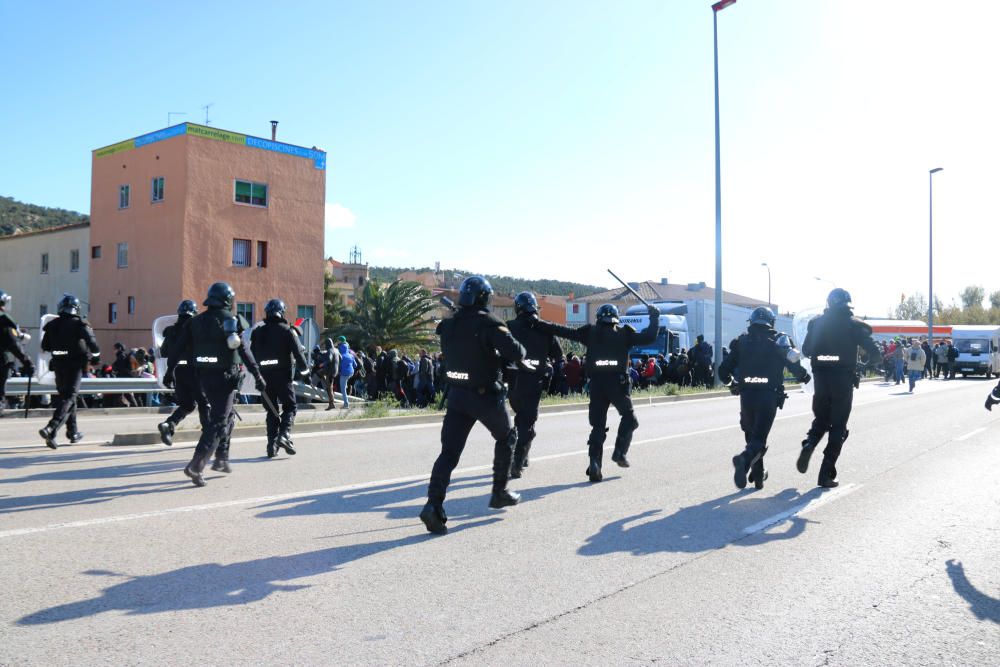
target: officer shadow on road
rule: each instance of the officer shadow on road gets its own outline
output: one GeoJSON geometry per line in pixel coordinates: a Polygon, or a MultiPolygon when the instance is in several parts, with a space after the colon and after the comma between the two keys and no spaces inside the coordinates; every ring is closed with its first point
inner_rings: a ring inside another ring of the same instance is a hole
{"type": "Polygon", "coordinates": [[[986,620],[1000,625],[1000,598],[991,597],[976,588],[967,577],[963,564],[953,559],[946,562],[946,570],[956,593],[968,603],[970,611],[980,620],[986,620]]]}
{"type": "MultiPolygon", "coordinates": [[[[252,509],[264,509],[256,517],[265,519],[332,514],[350,514],[381,513],[389,520],[413,520],[419,513],[420,509],[426,501],[427,480],[410,482],[389,483],[368,487],[279,500],[252,509]]],[[[450,519],[463,519],[494,515],[497,511],[487,508],[492,474],[458,477],[452,480],[445,503],[445,509],[450,519]],[[459,493],[468,490],[482,491],[471,496],[459,493]]],[[[522,503],[539,500],[558,492],[592,485],[588,480],[579,483],[551,485],[518,489],[522,503]]],[[[604,480],[609,482],[619,478],[610,476],[604,480]]]]}
{"type": "Polygon", "coordinates": [[[681,508],[667,516],[660,516],[663,510],[657,509],[645,511],[607,524],[597,533],[588,538],[578,551],[579,555],[592,556],[624,552],[638,556],[666,552],[696,553],[722,548],[728,545],[753,546],[775,541],[794,539],[803,533],[809,520],[794,515],[783,521],[776,521],[773,527],[761,528],[748,533],[747,529],[767,519],[796,509],[821,495],[824,491],[818,488],[801,495],[797,489],[788,488],[773,496],[763,497],[752,492],[740,491],[695,505],[681,508]]]}
{"type": "MultiPolygon", "coordinates": [[[[121,610],[130,615],[163,613],[172,611],[243,605],[264,599],[278,591],[291,592],[310,587],[310,583],[286,583],[305,578],[329,574],[352,562],[398,548],[415,545],[436,538],[426,533],[418,533],[398,539],[340,546],[285,556],[275,556],[228,564],[210,563],[189,566],[157,574],[133,576],[98,570],[87,571],[82,574],[124,579],[103,590],[98,597],[47,608],[25,616],[16,622],[22,626],[42,625],[95,616],[103,612],[121,610]]],[[[498,522],[499,516],[467,523],[451,529],[450,534],[498,522]]]]}

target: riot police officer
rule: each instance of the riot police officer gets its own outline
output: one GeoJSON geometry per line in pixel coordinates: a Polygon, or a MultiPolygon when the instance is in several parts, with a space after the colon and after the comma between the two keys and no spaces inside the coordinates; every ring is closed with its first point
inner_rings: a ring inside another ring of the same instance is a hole
{"type": "Polygon", "coordinates": [[[488,429],[495,441],[492,490],[489,507],[496,509],[516,505],[521,496],[506,489],[517,435],[504,405],[505,393],[501,370],[503,363],[522,361],[526,352],[502,322],[488,311],[492,287],[482,276],[471,276],[462,282],[459,297],[459,308],[454,316],[441,321],[436,330],[441,339],[441,347],[447,358],[447,375],[450,388],[441,434],[442,449],[433,467],[428,492],[428,501],[419,516],[430,533],[443,534],[447,532],[443,503],[452,472],[457,465],[471,429],[478,421],[488,429]]]}
{"type": "Polygon", "coordinates": [[[20,332],[17,325],[6,311],[11,301],[11,296],[0,289],[0,419],[4,416],[6,405],[5,389],[6,383],[14,368],[14,359],[20,361],[24,376],[33,376],[35,370],[33,364],[24,353],[21,342],[25,335],[20,332]]]}
{"type": "Polygon", "coordinates": [[[538,318],[538,301],[533,293],[526,291],[516,295],[514,299],[516,318],[506,323],[512,334],[526,349],[524,363],[533,370],[523,370],[519,368],[514,371],[509,393],[510,404],[515,414],[514,424],[518,434],[511,471],[511,478],[520,478],[524,467],[528,467],[530,447],[536,434],[534,428],[538,415],[538,407],[544,390],[548,385],[552,372],[550,361],[561,361],[564,357],[561,347],[555,337],[533,327],[538,318]]]}
{"type": "Polygon", "coordinates": [[[812,404],[814,419],[805,439],[796,464],[800,473],[807,472],[809,461],[815,448],[825,434],[829,435],[818,477],[818,485],[827,488],[838,487],[836,464],[848,434],[847,423],[851,412],[854,388],[858,387],[860,379],[857,372],[859,346],[867,353],[870,363],[874,363],[882,357],[871,336],[871,327],[854,317],[850,306],[851,296],[846,290],[837,287],[828,294],[827,307],[822,314],[809,322],[802,352],[810,359],[815,382],[815,392],[812,404]]]}
{"type": "Polygon", "coordinates": [[[611,460],[621,467],[631,467],[627,457],[633,434],[638,426],[630,396],[631,389],[628,376],[629,350],[636,345],[644,345],[655,341],[658,333],[660,313],[656,306],[648,305],[649,325],[639,333],[629,325],[620,326],[618,308],[612,304],[603,304],[596,312],[596,325],[587,324],[575,329],[540,320],[535,325],[540,331],[577,341],[587,346],[586,371],[590,384],[589,421],[592,429],[588,441],[590,462],[586,474],[592,483],[603,480],[602,469],[603,447],[607,434],[607,412],[613,404],[621,418],[611,460]]]}
{"type": "Polygon", "coordinates": [[[296,453],[291,441],[290,434],[297,410],[296,399],[292,383],[294,360],[300,376],[308,376],[308,364],[305,359],[297,336],[285,318],[286,305],[281,299],[271,299],[265,306],[265,318],[262,325],[253,329],[251,335],[251,352],[259,367],[266,384],[266,395],[270,402],[266,416],[267,438],[266,454],[268,458],[274,458],[277,448],[283,448],[290,456],[296,453]],[[271,410],[280,406],[281,412],[280,417],[271,410]]]}
{"type": "Polygon", "coordinates": [[[234,415],[234,397],[244,377],[237,359],[241,359],[255,379],[257,390],[263,392],[266,386],[258,368],[243,342],[242,333],[250,325],[241,317],[236,316],[231,312],[236,294],[228,283],[217,282],[210,287],[205,301],[206,311],[192,318],[180,334],[178,344],[182,354],[189,355],[196,372],[200,386],[209,403],[208,425],[203,429],[193,456],[183,471],[197,487],[206,486],[202,473],[208,459],[217,456],[211,469],[227,473],[231,472],[228,460],[228,445],[230,425],[234,415]]]}
{"type": "Polygon", "coordinates": [[[80,441],[84,435],[77,429],[76,400],[83,374],[89,358],[98,356],[100,351],[92,329],[87,322],[79,317],[80,301],[74,296],[66,293],[58,304],[58,317],[45,324],[40,345],[42,350],[51,353],[50,369],[54,371],[57,393],[54,403],[54,414],[46,426],[39,430],[39,434],[49,448],[56,449],[55,434],[65,424],[70,444],[80,441]]]}
{"type": "Polygon", "coordinates": [[[168,446],[172,446],[172,439],[177,425],[197,408],[202,430],[208,423],[208,402],[201,388],[188,355],[183,355],[178,343],[181,333],[188,327],[191,320],[197,313],[197,306],[193,300],[184,300],[179,305],[177,311],[177,321],[164,330],[160,354],[169,361],[162,381],[165,387],[172,388],[178,407],[166,420],[158,425],[161,441],[168,446]]]}
{"type": "Polygon", "coordinates": [[[784,368],[788,368],[800,382],[809,382],[810,376],[799,364],[800,355],[787,335],[774,330],[775,315],[768,307],[758,307],[751,314],[747,331],[734,341],[729,353],[719,366],[719,378],[730,386],[732,391],[740,396],[740,425],[745,437],[745,451],[733,457],[735,485],[739,488],[745,488],[749,479],[757,489],[762,489],[768,475],[763,461],[767,448],[767,439],[778,409],[784,405],[784,368]]]}

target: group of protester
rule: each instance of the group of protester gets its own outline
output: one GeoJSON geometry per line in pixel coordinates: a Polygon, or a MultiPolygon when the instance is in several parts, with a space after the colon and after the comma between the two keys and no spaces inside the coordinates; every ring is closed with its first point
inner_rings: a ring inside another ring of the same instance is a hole
{"type": "Polygon", "coordinates": [[[878,343],[881,349],[885,382],[893,382],[898,385],[905,380],[909,382],[909,392],[912,393],[918,380],[932,377],[938,380],[943,374],[944,380],[955,379],[956,363],[959,353],[951,339],[939,340],[932,349],[926,338],[914,338],[908,339],[899,338],[878,343]]]}

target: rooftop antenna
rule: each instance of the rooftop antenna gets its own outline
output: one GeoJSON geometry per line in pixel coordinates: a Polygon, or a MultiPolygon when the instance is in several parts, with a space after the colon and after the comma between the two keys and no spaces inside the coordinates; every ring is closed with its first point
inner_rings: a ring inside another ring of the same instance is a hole
{"type": "Polygon", "coordinates": [[[187,115],[187,112],[168,112],[167,115],[167,127],[171,127],[172,121],[171,117],[174,115],[187,115]]]}
{"type": "Polygon", "coordinates": [[[205,113],[205,126],[210,125],[210,122],[208,110],[215,104],[213,103],[209,103],[201,107],[205,113]]]}
{"type": "Polygon", "coordinates": [[[350,254],[350,263],[355,264],[361,264],[362,254],[360,250],[357,245],[352,247],[350,254]]]}

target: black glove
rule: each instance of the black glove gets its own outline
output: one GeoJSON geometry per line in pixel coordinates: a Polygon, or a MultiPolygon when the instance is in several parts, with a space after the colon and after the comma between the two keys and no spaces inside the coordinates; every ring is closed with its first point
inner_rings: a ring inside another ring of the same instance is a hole
{"type": "Polygon", "coordinates": [[[30,361],[26,361],[22,363],[22,372],[25,377],[33,377],[35,373],[35,367],[30,361]]]}
{"type": "Polygon", "coordinates": [[[805,372],[799,379],[800,383],[803,384],[807,384],[812,380],[811,375],[807,372],[805,372]]]}
{"type": "Polygon", "coordinates": [[[310,373],[309,369],[301,368],[298,371],[298,375],[300,379],[305,379],[309,378],[310,374],[310,373]]]}
{"type": "Polygon", "coordinates": [[[261,375],[256,375],[254,379],[255,383],[255,387],[257,391],[263,393],[266,388],[266,383],[264,379],[261,375]]]}
{"type": "Polygon", "coordinates": [[[992,406],[996,404],[1000,403],[1000,400],[995,399],[992,392],[987,396],[987,398],[985,403],[985,407],[988,411],[992,411],[992,406]]]}
{"type": "Polygon", "coordinates": [[[736,396],[740,395],[741,389],[741,385],[737,382],[733,381],[727,386],[729,390],[732,395],[736,396]]]}
{"type": "Polygon", "coordinates": [[[535,373],[537,369],[534,368],[522,360],[518,360],[516,363],[517,367],[522,371],[531,373],[535,373]]]}
{"type": "Polygon", "coordinates": [[[175,381],[173,371],[167,371],[162,378],[162,382],[163,386],[169,389],[173,388],[175,381]]]}
{"type": "Polygon", "coordinates": [[[651,318],[655,317],[658,319],[660,315],[659,309],[655,306],[649,305],[647,308],[648,313],[651,318]]]}

